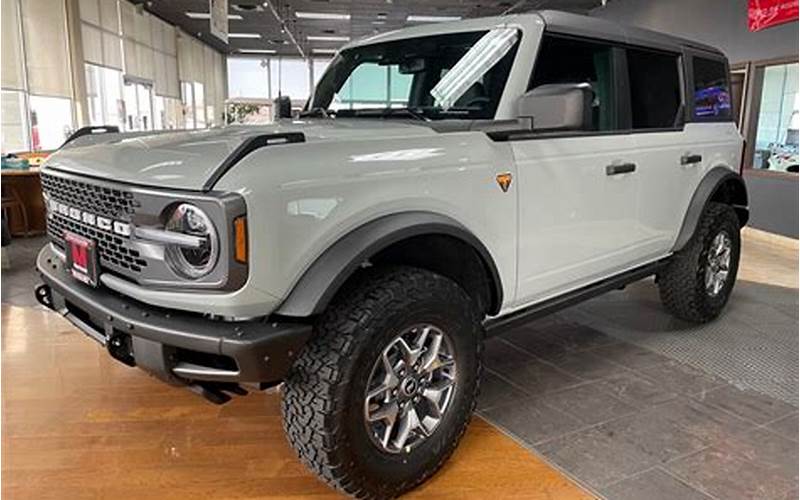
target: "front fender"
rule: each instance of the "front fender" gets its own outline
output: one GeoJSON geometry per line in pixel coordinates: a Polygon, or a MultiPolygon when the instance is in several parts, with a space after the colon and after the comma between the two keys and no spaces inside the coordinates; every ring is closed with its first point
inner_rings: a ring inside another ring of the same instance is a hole
{"type": "Polygon", "coordinates": [[[502,303],[502,284],[495,262],[486,247],[465,227],[453,219],[446,216],[429,212],[414,211],[384,216],[367,223],[348,233],[326,250],[305,272],[280,307],[274,312],[279,315],[294,317],[305,317],[320,313],[325,309],[335,294],[345,282],[365,262],[372,256],[394,243],[411,237],[432,234],[439,234],[455,237],[470,245],[481,257],[490,275],[497,306],[502,303]]]}

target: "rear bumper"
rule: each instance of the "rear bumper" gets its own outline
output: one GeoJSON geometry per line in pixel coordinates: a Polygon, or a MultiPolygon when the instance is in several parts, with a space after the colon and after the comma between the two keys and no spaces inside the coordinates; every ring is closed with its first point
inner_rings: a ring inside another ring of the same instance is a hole
{"type": "Polygon", "coordinates": [[[167,382],[176,385],[190,385],[197,382],[248,383],[273,383],[283,379],[296,356],[311,334],[311,325],[302,323],[269,322],[267,318],[245,321],[225,321],[210,319],[198,314],[154,307],[131,299],[103,287],[92,288],[72,278],[65,269],[60,257],[47,244],[38,255],[37,267],[45,284],[37,288],[37,297],[41,303],[58,312],[89,336],[106,347],[114,358],[132,366],[137,366],[167,382]]]}

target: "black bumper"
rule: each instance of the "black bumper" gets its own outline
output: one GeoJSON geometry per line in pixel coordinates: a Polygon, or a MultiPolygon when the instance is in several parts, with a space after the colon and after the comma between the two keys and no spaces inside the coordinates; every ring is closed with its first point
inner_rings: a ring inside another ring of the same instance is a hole
{"type": "Polygon", "coordinates": [[[311,326],[307,324],[274,322],[266,319],[233,322],[209,319],[198,314],[158,308],[135,301],[103,287],[93,288],[77,281],[68,274],[60,258],[48,245],[39,254],[36,264],[45,283],[36,290],[40,302],[61,314],[85,333],[106,347],[114,358],[132,366],[137,366],[173,385],[189,385],[199,382],[230,383],[274,383],[283,379],[296,356],[311,334],[311,326]]]}

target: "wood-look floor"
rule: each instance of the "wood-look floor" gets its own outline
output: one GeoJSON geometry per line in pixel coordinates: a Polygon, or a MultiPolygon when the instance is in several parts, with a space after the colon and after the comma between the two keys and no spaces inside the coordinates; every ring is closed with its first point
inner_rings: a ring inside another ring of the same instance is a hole
{"type": "MultiPolygon", "coordinates": [[[[254,394],[218,408],[183,390],[169,387],[110,359],[105,351],[58,316],[41,310],[2,306],[2,495],[9,499],[156,498],[335,498],[339,497],[307,471],[295,457],[282,435],[278,394],[254,394]]],[[[408,497],[413,498],[473,498],[576,499],[590,496],[548,465],[477,417],[454,456],[436,477],[408,497]]]]}

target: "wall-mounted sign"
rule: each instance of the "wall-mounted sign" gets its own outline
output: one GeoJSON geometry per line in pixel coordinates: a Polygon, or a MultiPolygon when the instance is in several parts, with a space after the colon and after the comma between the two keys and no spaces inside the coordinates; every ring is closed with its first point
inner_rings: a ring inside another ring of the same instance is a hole
{"type": "Polygon", "coordinates": [[[753,32],[798,19],[798,0],[749,0],[748,7],[748,29],[753,32]]]}
{"type": "Polygon", "coordinates": [[[228,0],[209,0],[210,24],[210,33],[223,41],[223,42],[228,43],[228,21],[228,0]]]}

